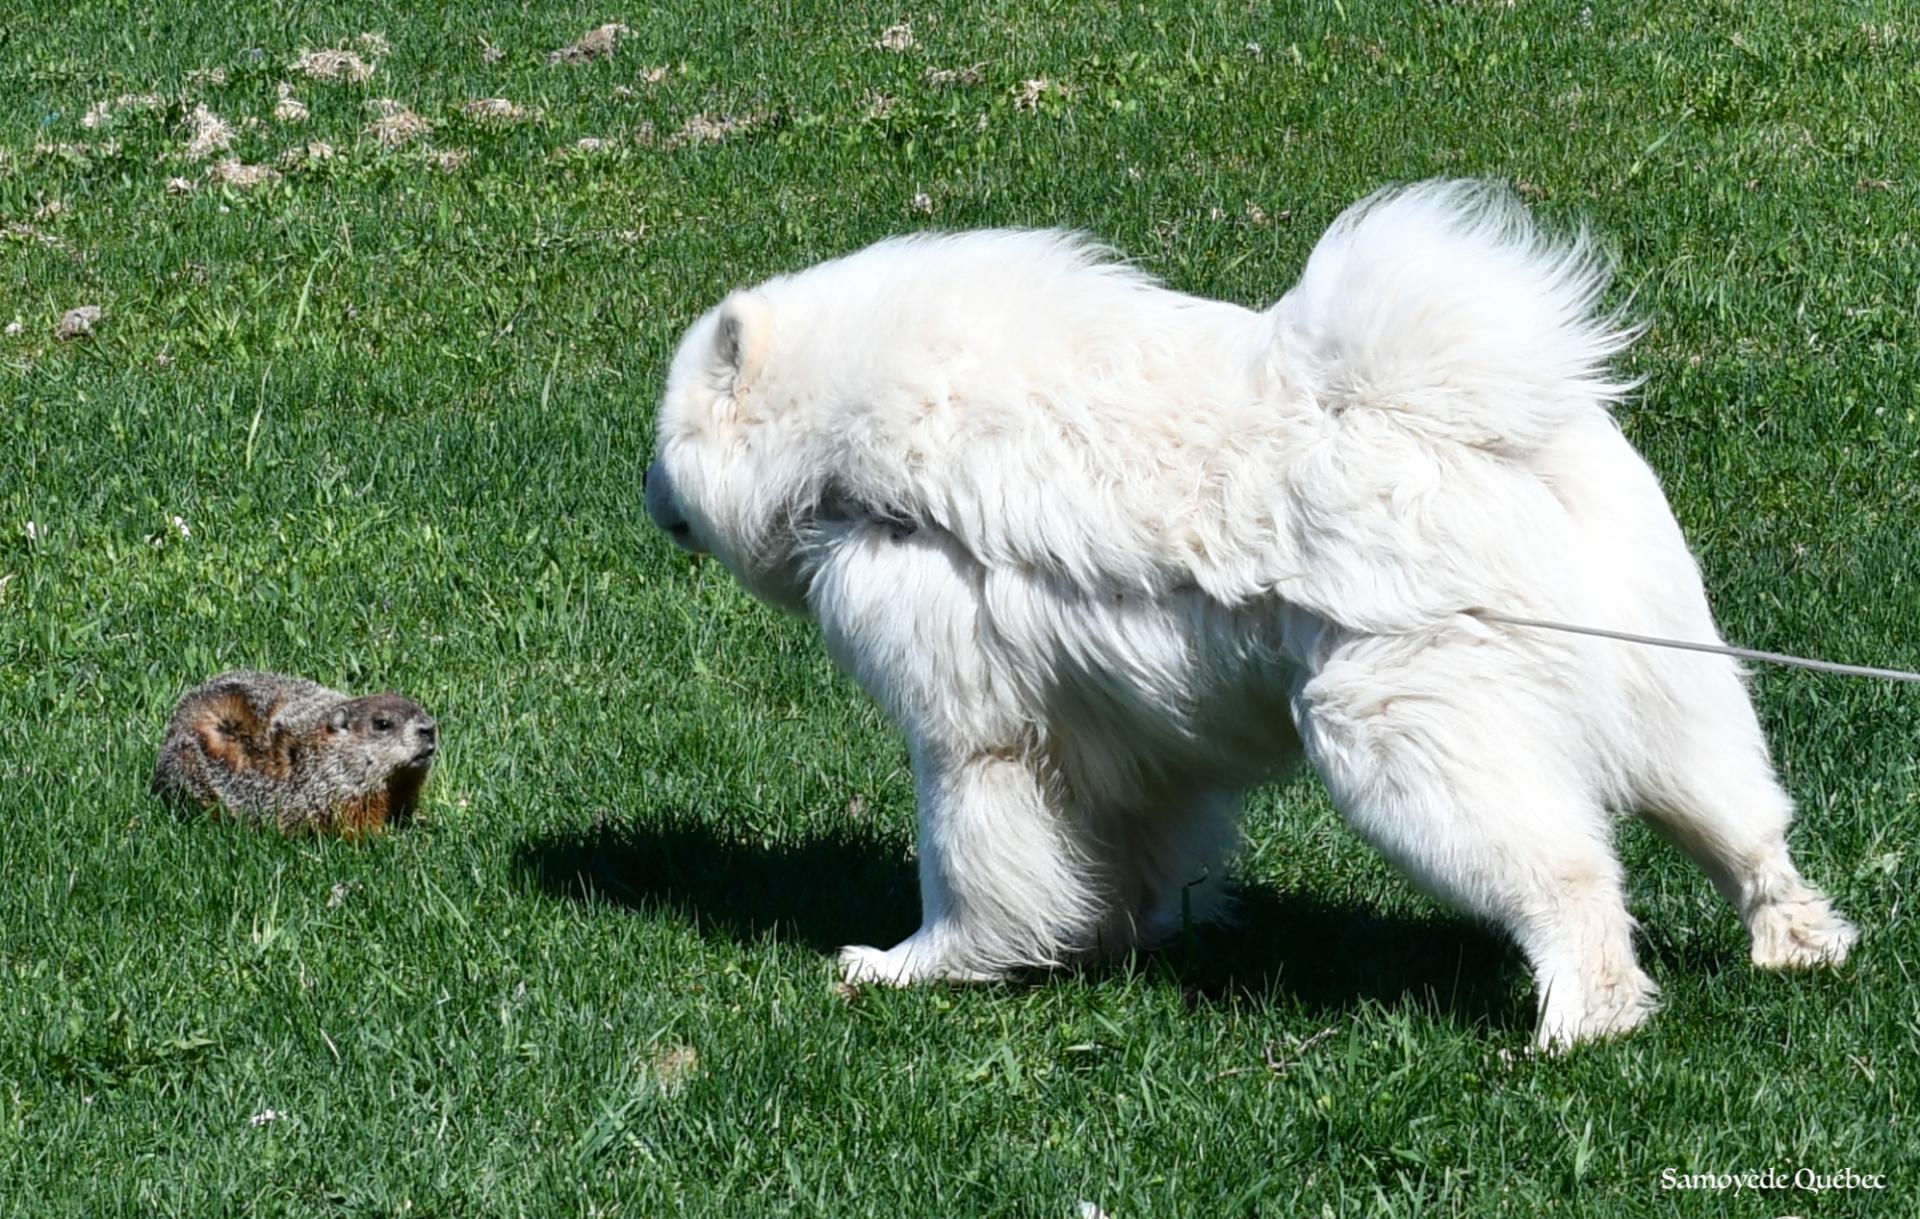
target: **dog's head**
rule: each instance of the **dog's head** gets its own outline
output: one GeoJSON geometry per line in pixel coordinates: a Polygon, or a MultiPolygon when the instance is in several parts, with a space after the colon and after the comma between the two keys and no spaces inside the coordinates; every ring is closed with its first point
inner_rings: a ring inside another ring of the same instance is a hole
{"type": "Polygon", "coordinates": [[[818,496],[819,461],[801,427],[799,403],[787,401],[768,369],[776,355],[776,316],[764,295],[740,290],[691,325],[672,362],[658,417],[656,455],[645,476],[645,501],[651,520],[685,550],[715,555],[755,596],[783,608],[803,613],[805,528],[811,506],[818,496]]]}

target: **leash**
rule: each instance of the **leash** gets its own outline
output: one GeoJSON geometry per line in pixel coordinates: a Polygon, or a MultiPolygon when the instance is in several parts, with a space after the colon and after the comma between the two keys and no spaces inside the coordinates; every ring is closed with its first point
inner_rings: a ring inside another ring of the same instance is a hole
{"type": "Polygon", "coordinates": [[[1847,676],[1874,678],[1907,683],[1920,683],[1920,672],[1846,664],[1721,644],[1712,644],[1670,639],[1552,621],[1512,616],[1481,608],[1463,611],[1470,616],[1494,623],[1610,639],[1643,645],[1714,654],[1847,676]]]}

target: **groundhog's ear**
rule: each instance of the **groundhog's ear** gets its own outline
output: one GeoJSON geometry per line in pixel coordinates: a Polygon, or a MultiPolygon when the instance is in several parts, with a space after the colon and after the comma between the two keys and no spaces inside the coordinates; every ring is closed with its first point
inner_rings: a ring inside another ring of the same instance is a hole
{"type": "Polygon", "coordinates": [[[342,706],[334,709],[330,715],[328,722],[331,729],[335,731],[344,731],[347,727],[349,719],[349,713],[346,707],[342,706]]]}
{"type": "Polygon", "coordinates": [[[723,301],[717,315],[710,364],[712,383],[718,392],[735,396],[747,390],[761,371],[772,344],[772,313],[763,298],[747,291],[736,291],[723,301]]]}

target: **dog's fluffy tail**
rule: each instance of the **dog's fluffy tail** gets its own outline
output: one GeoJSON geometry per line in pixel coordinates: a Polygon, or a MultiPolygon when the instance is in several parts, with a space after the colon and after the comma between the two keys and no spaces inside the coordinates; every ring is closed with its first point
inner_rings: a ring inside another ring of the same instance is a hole
{"type": "Polygon", "coordinates": [[[1471,181],[1436,181],[1378,193],[1347,209],[1317,244],[1297,285],[1275,307],[1274,375],[1303,390],[1328,411],[1367,407],[1389,413],[1424,434],[1519,457],[1539,448],[1573,419],[1619,399],[1633,387],[1608,366],[1639,332],[1597,307],[1608,280],[1608,267],[1584,232],[1561,244],[1544,239],[1517,200],[1500,185],[1471,181]]]}

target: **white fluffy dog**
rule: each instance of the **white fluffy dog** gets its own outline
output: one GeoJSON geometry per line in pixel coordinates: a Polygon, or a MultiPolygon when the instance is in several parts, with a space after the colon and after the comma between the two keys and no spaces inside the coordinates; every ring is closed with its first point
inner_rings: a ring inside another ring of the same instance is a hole
{"type": "Polygon", "coordinates": [[[1066,233],[1001,231],[899,239],[734,294],[690,328],[672,364],[645,494],[650,515],[685,548],[715,554],[752,594],[818,620],[832,652],[905,730],[917,782],[922,927],[897,947],[843,950],[851,980],[987,979],[1145,942],[1216,910],[1241,792],[1306,756],[1349,824],[1427,890],[1507,930],[1535,970],[1546,1045],[1630,1030],[1651,1012],[1656,989],[1636,963],[1609,810],[1633,808],[1698,861],[1748,926],[1755,964],[1778,969],[1842,961],[1858,934],[1795,870],[1784,837],[1791,813],[1734,661],[1490,623],[1476,609],[1697,640],[1717,639],[1699,573],[1657,484],[1607,413],[1627,387],[1607,366],[1632,336],[1595,309],[1607,276],[1585,241],[1547,243],[1504,192],[1474,183],[1431,183],[1371,197],[1342,215],[1314,250],[1297,285],[1266,313],[1177,294],[1066,233]]]}

